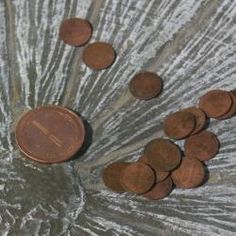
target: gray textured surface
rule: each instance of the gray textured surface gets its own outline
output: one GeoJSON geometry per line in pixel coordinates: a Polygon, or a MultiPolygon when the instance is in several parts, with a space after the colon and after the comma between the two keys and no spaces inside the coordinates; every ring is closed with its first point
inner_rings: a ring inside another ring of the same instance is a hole
{"type": "Polygon", "coordinates": [[[102,168],[108,163],[120,160],[133,160],[137,159],[146,143],[154,137],[162,136],[161,125],[164,117],[169,113],[178,109],[196,104],[199,96],[213,88],[231,89],[236,88],[235,76],[236,68],[236,0],[228,0],[79,0],[0,0],[0,7],[0,164],[0,235],[72,235],[134,235],[138,236],[167,235],[236,235],[236,117],[222,122],[212,121],[209,129],[217,134],[222,144],[221,150],[217,157],[209,162],[210,177],[208,183],[200,188],[192,190],[176,190],[166,199],[158,202],[145,200],[140,197],[110,192],[103,186],[100,175],[102,168]],[[22,157],[16,147],[14,139],[14,125],[19,116],[24,110],[47,104],[57,104],[67,106],[81,113],[91,125],[93,130],[92,144],[84,155],[63,164],[45,166],[34,163],[22,157]],[[116,62],[110,69],[96,72],[85,67],[81,61],[82,49],[66,46],[58,40],[58,28],[62,18],[77,16],[89,19],[95,28],[91,42],[98,40],[112,43],[118,54],[116,62]],[[159,98],[146,102],[136,101],[130,95],[127,88],[130,78],[138,71],[143,69],[154,71],[162,76],[164,83],[164,91],[159,98]]]}

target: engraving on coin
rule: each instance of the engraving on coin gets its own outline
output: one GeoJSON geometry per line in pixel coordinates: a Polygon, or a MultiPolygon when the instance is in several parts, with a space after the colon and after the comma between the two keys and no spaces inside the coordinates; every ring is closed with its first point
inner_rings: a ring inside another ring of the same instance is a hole
{"type": "Polygon", "coordinates": [[[35,109],[28,112],[21,118],[16,127],[16,140],[21,152],[25,154],[29,158],[39,162],[46,163],[52,163],[61,162],[70,159],[79,149],[82,145],[84,140],[85,132],[84,126],[82,120],[75,113],[68,109],[63,107],[57,106],[46,106],[44,107],[39,107],[35,109]]]}

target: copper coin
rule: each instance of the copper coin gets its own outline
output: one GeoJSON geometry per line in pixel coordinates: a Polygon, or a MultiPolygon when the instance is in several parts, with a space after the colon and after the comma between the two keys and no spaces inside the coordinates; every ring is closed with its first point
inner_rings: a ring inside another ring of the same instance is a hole
{"type": "Polygon", "coordinates": [[[206,115],[201,109],[194,107],[190,107],[192,108],[187,108],[182,111],[189,112],[195,116],[195,127],[191,133],[192,134],[190,135],[195,134],[201,131],[204,127],[206,123],[206,115]]]}
{"type": "Polygon", "coordinates": [[[148,100],[157,96],[161,92],[162,86],[162,81],[160,77],[156,74],[152,72],[143,72],[136,74],[131,81],[129,85],[129,88],[132,95],[136,98],[142,100],[148,100]]]}
{"type": "Polygon", "coordinates": [[[227,119],[235,115],[236,113],[236,95],[232,94],[234,93],[229,92],[230,97],[231,95],[232,102],[233,102],[231,107],[229,111],[224,115],[217,118],[217,119],[221,120],[223,119],[227,119]]]}
{"type": "Polygon", "coordinates": [[[169,140],[161,139],[154,139],[146,145],[144,152],[144,154],[147,158],[147,162],[156,170],[161,171],[168,171],[172,170],[178,166],[180,164],[181,160],[181,153],[179,147],[170,141],[169,140]]]}
{"type": "Polygon", "coordinates": [[[229,92],[221,90],[213,90],[208,92],[200,98],[199,105],[200,108],[205,112],[207,116],[213,118],[217,118],[226,114],[230,109],[232,105],[232,99],[229,93],[229,92]]]}
{"type": "MultiPolygon", "coordinates": [[[[156,167],[149,166],[154,170],[155,176],[155,183],[157,183],[161,182],[167,178],[169,176],[170,172],[168,171],[159,171],[156,169],[154,168],[156,167]]],[[[148,164],[148,161],[146,156],[144,155],[140,157],[138,161],[138,162],[142,162],[146,164],[148,164]]]]}
{"type": "Polygon", "coordinates": [[[164,198],[168,196],[171,192],[173,188],[173,183],[171,178],[169,177],[163,181],[159,183],[156,183],[152,189],[143,195],[145,197],[149,199],[155,200],[159,200],[164,198]]]}
{"type": "Polygon", "coordinates": [[[116,55],[116,54],[113,48],[110,44],[103,42],[96,42],[89,45],[84,49],[83,54],[83,60],[86,65],[91,68],[97,70],[104,69],[112,65],[115,59],[116,55]]]}
{"type": "Polygon", "coordinates": [[[148,191],[154,185],[155,177],[153,170],[147,165],[143,163],[139,162],[137,162],[131,164],[125,168],[122,174],[121,179],[121,183],[124,188],[126,191],[140,194],[148,191]]]}
{"type": "Polygon", "coordinates": [[[195,126],[195,116],[192,114],[188,112],[179,111],[171,114],[168,116],[167,117],[164,122],[164,131],[167,136],[174,139],[182,139],[188,136],[194,130],[195,126]]]}
{"type": "Polygon", "coordinates": [[[207,131],[203,131],[186,139],[184,146],[185,148],[185,155],[190,157],[194,157],[202,161],[208,160],[212,158],[218,153],[219,149],[219,142],[216,135],[211,132],[207,131]]]}
{"type": "Polygon", "coordinates": [[[53,163],[62,162],[69,159],[79,150],[82,145],[84,141],[85,131],[83,123],[79,116],[78,116],[73,112],[66,108],[58,106],[46,106],[44,107],[39,107],[26,113],[19,121],[16,128],[16,140],[19,147],[22,152],[29,158],[42,163],[53,163]]]}
{"type": "Polygon", "coordinates": [[[124,170],[130,163],[118,162],[108,165],[103,171],[103,180],[105,185],[109,188],[116,192],[125,192],[125,190],[121,184],[120,180],[122,173],[124,170]]]}
{"type": "Polygon", "coordinates": [[[92,35],[92,27],[89,21],[83,19],[77,18],[70,18],[72,19],[67,19],[62,22],[59,31],[59,37],[67,44],[74,46],[81,46],[87,43],[88,42],[92,35]]]}
{"type": "Polygon", "coordinates": [[[205,176],[205,172],[203,164],[198,160],[194,158],[186,157],[182,160],[180,167],[175,170],[171,173],[171,177],[175,185],[180,188],[193,188],[199,186],[203,181],[205,176]]]}

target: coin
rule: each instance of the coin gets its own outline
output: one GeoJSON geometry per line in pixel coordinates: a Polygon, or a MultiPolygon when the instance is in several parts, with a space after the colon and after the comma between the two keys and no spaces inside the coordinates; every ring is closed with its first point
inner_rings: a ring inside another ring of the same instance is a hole
{"type": "Polygon", "coordinates": [[[188,112],[181,111],[170,114],[169,117],[168,115],[164,122],[164,131],[167,136],[174,139],[182,139],[186,137],[191,134],[195,127],[195,119],[194,115],[188,112]]]}
{"type": "Polygon", "coordinates": [[[64,43],[68,44],[72,46],[81,46],[87,43],[91,37],[92,35],[92,27],[89,21],[83,19],[77,18],[69,18],[71,19],[67,19],[62,22],[59,31],[59,36],[64,42],[64,43]]]}
{"type": "Polygon", "coordinates": [[[42,163],[55,163],[64,161],[70,159],[79,150],[82,145],[84,141],[85,132],[84,125],[80,117],[70,110],[66,108],[58,106],[47,106],[43,107],[39,107],[24,114],[17,124],[15,133],[16,137],[16,141],[21,151],[29,158],[42,163]]]}
{"type": "Polygon", "coordinates": [[[180,164],[181,160],[181,153],[179,147],[170,141],[169,140],[161,139],[154,139],[147,144],[144,150],[144,154],[147,158],[147,163],[151,165],[155,170],[162,171],[168,171],[172,170],[178,166],[180,164]]]}
{"type": "Polygon", "coordinates": [[[131,81],[130,80],[129,88],[132,95],[136,98],[142,100],[148,100],[157,96],[161,92],[162,86],[162,81],[160,77],[156,74],[152,72],[150,72],[144,71],[146,72],[141,72],[135,75],[131,81]]]}
{"type": "Polygon", "coordinates": [[[147,193],[143,194],[143,196],[149,199],[155,200],[159,200],[164,198],[168,196],[171,192],[173,188],[173,183],[171,178],[169,177],[163,181],[159,183],[156,183],[153,188],[149,191],[147,193]]]}
{"type": "Polygon", "coordinates": [[[203,131],[199,133],[194,135],[187,138],[184,145],[185,151],[185,155],[190,157],[194,157],[202,161],[203,161],[211,159],[218,153],[219,149],[219,142],[216,135],[211,132],[207,131],[203,131]]]}
{"type": "Polygon", "coordinates": [[[203,129],[206,123],[206,115],[201,109],[194,107],[189,107],[191,108],[187,108],[181,111],[188,112],[189,112],[195,116],[195,127],[191,133],[191,135],[197,133],[203,129]]]}
{"type": "MultiPolygon", "coordinates": [[[[152,166],[149,166],[154,170],[155,176],[155,183],[157,183],[161,182],[167,178],[169,176],[170,172],[168,171],[159,171],[152,166]]],[[[146,156],[145,155],[141,156],[138,160],[138,162],[142,162],[146,164],[148,164],[148,161],[146,156]]]]}
{"type": "Polygon", "coordinates": [[[232,99],[229,93],[229,92],[221,90],[213,90],[208,92],[200,98],[199,103],[199,108],[203,110],[206,114],[209,117],[213,118],[217,118],[222,116],[226,114],[230,109],[232,105],[232,99]]]}
{"type": "Polygon", "coordinates": [[[234,95],[234,93],[229,92],[229,94],[231,97],[232,101],[232,105],[229,111],[225,114],[224,115],[217,118],[218,119],[220,120],[227,119],[235,115],[236,113],[236,95],[234,95]]]}
{"type": "Polygon", "coordinates": [[[124,188],[126,191],[140,194],[148,191],[154,185],[155,177],[153,170],[147,165],[143,163],[139,162],[135,162],[126,167],[123,172],[121,176],[121,183],[124,188]]]}
{"type": "Polygon", "coordinates": [[[122,172],[130,163],[120,162],[116,162],[107,166],[103,171],[103,181],[106,186],[116,192],[125,192],[125,190],[121,184],[120,180],[122,172]]]}
{"type": "Polygon", "coordinates": [[[203,164],[198,160],[194,158],[186,157],[182,160],[180,167],[175,170],[171,173],[171,177],[176,187],[183,188],[193,188],[199,186],[203,181],[205,176],[205,172],[203,164]]]}
{"type": "Polygon", "coordinates": [[[115,59],[116,55],[116,54],[113,48],[110,44],[103,42],[96,42],[89,45],[84,49],[83,54],[83,60],[86,65],[91,68],[97,70],[104,69],[112,65],[115,59]]]}

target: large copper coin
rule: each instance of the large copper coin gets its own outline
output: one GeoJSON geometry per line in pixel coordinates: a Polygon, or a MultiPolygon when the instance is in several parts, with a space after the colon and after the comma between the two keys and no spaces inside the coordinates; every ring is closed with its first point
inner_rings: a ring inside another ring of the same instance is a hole
{"type": "Polygon", "coordinates": [[[91,68],[97,70],[104,69],[112,65],[115,59],[116,55],[116,54],[113,48],[110,44],[103,42],[96,42],[89,45],[84,49],[83,54],[83,60],[86,65],[91,68]]]}
{"type": "Polygon", "coordinates": [[[182,161],[180,167],[175,170],[171,173],[171,177],[175,185],[180,188],[193,188],[198,186],[203,182],[205,175],[204,167],[202,163],[198,160],[194,158],[185,157],[182,161]]]}
{"type": "Polygon", "coordinates": [[[152,189],[143,195],[145,197],[149,199],[155,200],[159,200],[164,198],[168,196],[171,192],[173,188],[173,183],[171,178],[169,177],[163,181],[159,183],[156,183],[152,189]]]}
{"type": "Polygon", "coordinates": [[[184,146],[185,150],[185,155],[190,157],[194,157],[202,161],[208,160],[212,158],[218,153],[219,149],[219,142],[216,135],[211,132],[207,131],[203,131],[186,139],[184,146]]]}
{"type": "Polygon", "coordinates": [[[204,127],[206,123],[206,115],[201,109],[194,107],[189,107],[191,108],[187,108],[182,111],[189,112],[195,116],[195,127],[193,131],[190,133],[192,134],[190,135],[195,134],[201,131],[204,127]]]}
{"type": "Polygon", "coordinates": [[[142,100],[148,100],[157,96],[161,92],[162,86],[162,81],[160,77],[156,74],[152,72],[143,72],[136,74],[131,81],[129,85],[129,88],[132,95],[136,98],[142,100]]]}
{"type": "Polygon", "coordinates": [[[231,95],[232,102],[233,102],[231,107],[229,111],[224,115],[217,118],[218,119],[220,120],[227,119],[235,115],[236,113],[236,95],[233,94],[235,93],[229,92],[230,97],[231,95]]]}
{"type": "Polygon", "coordinates": [[[117,162],[109,165],[104,169],[103,174],[103,180],[105,185],[109,188],[116,192],[125,192],[125,190],[121,184],[120,180],[123,170],[130,164],[128,163],[121,162],[117,162]]]}
{"type": "Polygon", "coordinates": [[[154,185],[155,177],[153,170],[147,165],[143,163],[137,162],[131,164],[125,168],[122,174],[121,179],[121,183],[124,188],[126,191],[140,194],[148,191],[154,185]]]}
{"type": "MultiPolygon", "coordinates": [[[[167,178],[169,176],[170,172],[168,171],[160,171],[156,169],[155,170],[155,165],[153,168],[152,166],[150,167],[154,170],[155,174],[155,183],[157,183],[161,182],[167,178]]],[[[142,156],[138,159],[138,162],[142,162],[149,165],[148,162],[147,157],[144,155],[142,156]]]]}
{"type": "Polygon", "coordinates": [[[181,152],[178,146],[171,142],[171,141],[163,139],[154,139],[146,145],[144,152],[144,154],[147,158],[147,162],[156,170],[160,171],[164,171],[166,172],[172,170],[178,166],[180,164],[181,160],[181,152]]]}
{"type": "Polygon", "coordinates": [[[19,147],[22,152],[29,158],[39,162],[46,163],[53,163],[62,162],[69,159],[79,150],[82,145],[84,140],[85,132],[84,126],[82,120],[73,112],[63,107],[57,106],[48,106],[44,107],[39,107],[26,113],[20,120],[17,125],[16,130],[16,140],[19,147]]]}
{"type": "Polygon", "coordinates": [[[208,92],[200,98],[199,103],[199,107],[205,112],[207,116],[213,118],[217,118],[226,114],[230,109],[232,105],[232,99],[229,93],[229,92],[221,90],[213,90],[208,92]]]}
{"type": "Polygon", "coordinates": [[[179,111],[181,112],[177,112],[173,113],[168,116],[167,117],[164,122],[164,131],[167,136],[174,139],[182,139],[186,137],[191,134],[195,127],[195,116],[192,114],[188,112],[179,111]]]}
{"type": "Polygon", "coordinates": [[[92,35],[92,27],[90,23],[86,20],[78,18],[70,18],[72,19],[67,19],[62,22],[59,31],[59,37],[67,44],[74,46],[81,46],[87,43],[91,37],[92,35]]]}

